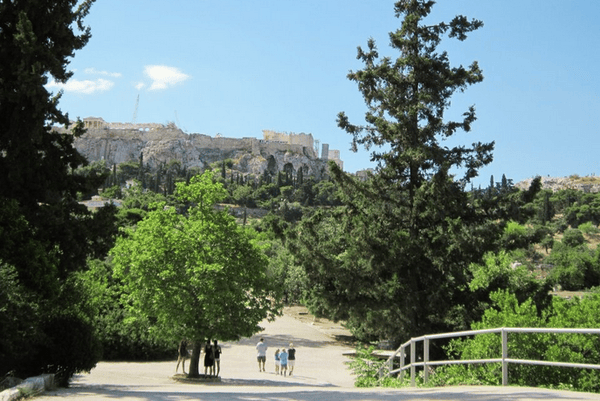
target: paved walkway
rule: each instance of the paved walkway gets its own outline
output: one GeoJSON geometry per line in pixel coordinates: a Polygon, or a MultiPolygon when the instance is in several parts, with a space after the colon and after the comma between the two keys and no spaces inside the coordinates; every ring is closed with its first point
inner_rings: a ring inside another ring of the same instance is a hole
{"type": "Polygon", "coordinates": [[[557,400],[564,401],[599,400],[600,395],[513,387],[456,387],[425,389],[360,389],[353,387],[353,378],[345,363],[348,359],[341,354],[352,348],[342,346],[314,327],[287,316],[282,316],[274,322],[263,322],[264,331],[251,338],[234,343],[222,343],[221,381],[212,383],[183,383],[172,380],[176,362],[142,363],[112,363],[101,362],[91,373],[76,376],[69,389],[61,389],[36,397],[36,401],[48,401],[60,398],[89,401],[106,400],[146,401],[212,400],[253,401],[257,400],[282,401],[319,401],[323,400],[376,401],[406,400],[415,401],[435,400],[498,401],[502,400],[521,401],[557,400]],[[276,348],[287,348],[291,341],[297,350],[297,360],[293,375],[284,377],[274,373],[273,355],[276,348]],[[268,345],[267,372],[259,372],[254,348],[260,337],[264,337],[268,345]]]}

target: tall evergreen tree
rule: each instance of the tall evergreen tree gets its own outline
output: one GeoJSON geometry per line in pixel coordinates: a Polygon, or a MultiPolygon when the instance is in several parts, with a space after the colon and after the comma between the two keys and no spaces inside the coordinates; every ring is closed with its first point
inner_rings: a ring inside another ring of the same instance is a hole
{"type": "Polygon", "coordinates": [[[376,175],[364,183],[352,179],[330,162],[330,169],[346,194],[346,208],[330,211],[321,211],[302,224],[294,245],[297,256],[304,262],[311,285],[311,309],[331,317],[348,320],[357,334],[366,338],[379,337],[399,339],[428,332],[466,326],[469,320],[468,309],[461,307],[467,300],[461,290],[467,281],[467,265],[481,256],[487,245],[482,236],[479,216],[469,203],[464,187],[477,175],[477,170],[492,161],[493,143],[474,143],[470,146],[445,147],[441,142],[459,131],[469,132],[475,119],[475,107],[469,107],[460,121],[446,121],[443,116],[453,94],[484,78],[476,61],[468,67],[451,67],[447,53],[436,50],[444,35],[463,41],[470,32],[482,26],[482,22],[458,16],[448,23],[424,24],[435,2],[420,0],[402,0],[395,4],[396,16],[404,18],[400,28],[390,34],[391,46],[400,52],[399,58],[380,57],[373,38],[369,40],[367,49],[358,48],[358,57],[364,64],[364,69],[350,72],[348,78],[357,83],[367,105],[366,125],[353,125],[343,111],[338,116],[338,125],[353,136],[352,148],[356,151],[360,145],[371,151],[371,159],[377,163],[376,175]]]}
{"type": "Polygon", "coordinates": [[[70,321],[73,328],[86,326],[76,296],[78,291],[68,287],[70,274],[85,267],[87,257],[92,254],[97,235],[91,229],[94,217],[77,200],[77,193],[89,193],[102,184],[107,176],[73,174],[76,168],[86,164],[85,158],[77,152],[73,145],[74,138],[83,133],[83,123],[74,124],[70,133],[60,133],[52,128],[56,125],[70,125],[69,116],[58,109],[60,94],[54,95],[45,88],[50,78],[63,83],[73,74],[66,68],[75,51],[83,48],[91,36],[89,28],[82,24],[94,0],[24,0],[26,1],[0,1],[0,172],[0,216],[10,220],[0,230],[0,260],[14,267],[19,284],[34,294],[31,298],[38,302],[39,315],[30,317],[29,330],[38,334],[35,342],[28,342],[23,352],[19,351],[19,338],[4,339],[5,350],[20,352],[12,365],[0,363],[0,375],[14,369],[19,373],[34,374],[54,365],[60,382],[64,383],[76,370],[89,369],[95,362],[95,353],[90,347],[91,337],[82,337],[68,350],[59,349],[58,343],[70,342],[78,334],[71,330],[70,336],[61,331],[69,327],[58,322],[70,321]],[[7,227],[21,227],[16,237],[7,227]]]}

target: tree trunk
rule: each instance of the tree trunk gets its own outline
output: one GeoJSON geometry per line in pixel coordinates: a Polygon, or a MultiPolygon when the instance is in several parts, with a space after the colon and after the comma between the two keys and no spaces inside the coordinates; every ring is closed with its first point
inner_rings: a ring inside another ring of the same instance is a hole
{"type": "Polygon", "coordinates": [[[193,343],[193,349],[190,361],[189,368],[189,372],[188,377],[192,378],[196,378],[200,377],[199,368],[199,363],[202,346],[202,342],[196,340],[193,343]]]}

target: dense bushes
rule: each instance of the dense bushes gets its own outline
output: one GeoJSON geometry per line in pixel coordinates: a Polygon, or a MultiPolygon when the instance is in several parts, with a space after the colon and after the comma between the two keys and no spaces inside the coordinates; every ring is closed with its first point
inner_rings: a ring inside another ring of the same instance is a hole
{"type": "Polygon", "coordinates": [[[41,366],[46,373],[54,373],[56,382],[60,386],[67,387],[70,379],[75,373],[84,371],[89,372],[100,358],[101,352],[100,344],[95,334],[93,326],[83,318],[74,314],[65,314],[51,317],[45,320],[42,325],[44,340],[36,358],[37,364],[41,366]]]}
{"type": "Polygon", "coordinates": [[[176,357],[177,342],[168,342],[151,329],[151,325],[147,318],[134,313],[123,301],[123,293],[122,284],[112,276],[112,265],[109,261],[89,260],[89,270],[81,274],[79,278],[82,285],[90,295],[89,306],[94,312],[94,319],[93,324],[102,349],[102,360],[154,360],[176,357]]]}
{"type": "MultiPolygon", "coordinates": [[[[600,327],[600,316],[597,312],[600,307],[600,294],[594,294],[581,298],[576,297],[570,300],[555,297],[550,307],[540,313],[530,299],[520,304],[514,296],[506,291],[499,291],[492,295],[496,307],[487,310],[481,322],[473,325],[473,329],[479,329],[505,327],[532,327],[579,328],[600,327]]],[[[568,334],[510,333],[508,337],[509,358],[548,361],[600,364],[600,337],[596,335],[576,334],[568,334]]],[[[600,391],[600,372],[593,370],[514,364],[509,364],[509,383],[524,386],[543,386],[596,392],[600,391]]],[[[501,343],[499,334],[484,334],[468,340],[457,340],[452,342],[448,349],[458,359],[478,359],[499,358],[501,354],[501,343]]],[[[501,366],[497,363],[491,364],[451,366],[436,370],[436,381],[440,382],[449,376],[462,377],[465,382],[496,385],[501,383],[501,366]]]]}
{"type": "MultiPolygon", "coordinates": [[[[600,327],[600,294],[596,293],[582,298],[565,299],[554,297],[550,307],[540,312],[530,299],[519,303],[514,295],[507,291],[498,291],[491,295],[495,307],[486,310],[482,321],[473,325],[473,330],[506,327],[522,327],[581,328],[600,327]]],[[[599,335],[583,334],[509,333],[508,338],[509,359],[517,359],[592,364],[600,364],[600,339],[599,335]]],[[[594,369],[566,368],[510,363],[509,368],[509,384],[523,386],[535,386],[593,392],[600,392],[600,372],[594,369]]],[[[430,376],[429,385],[499,385],[502,381],[501,363],[487,363],[466,365],[449,365],[437,367],[430,376]]],[[[469,339],[459,339],[451,341],[445,348],[451,359],[471,360],[476,359],[496,359],[502,356],[500,334],[482,334],[469,339]]],[[[358,357],[351,365],[358,377],[355,385],[363,387],[380,385],[394,387],[410,385],[407,377],[403,382],[397,378],[377,379],[376,372],[382,364],[370,355],[373,349],[359,348],[358,357]]],[[[422,385],[422,371],[416,381],[422,385]]]]}

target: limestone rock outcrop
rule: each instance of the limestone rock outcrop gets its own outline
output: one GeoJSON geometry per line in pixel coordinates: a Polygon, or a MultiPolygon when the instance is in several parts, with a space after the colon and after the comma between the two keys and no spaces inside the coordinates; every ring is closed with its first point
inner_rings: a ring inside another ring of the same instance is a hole
{"type": "Polygon", "coordinates": [[[274,175],[279,171],[297,172],[301,169],[305,177],[311,176],[321,180],[327,173],[327,160],[333,160],[343,168],[343,164],[339,157],[339,150],[328,150],[328,145],[323,145],[323,157],[318,157],[311,134],[295,134],[275,133],[271,131],[263,131],[264,139],[248,137],[240,138],[226,138],[218,135],[214,137],[202,134],[187,134],[173,124],[134,124],[108,123],[100,118],[86,118],[84,122],[87,132],[74,141],[75,148],[90,161],[106,160],[109,165],[139,160],[143,156],[144,165],[153,168],[175,160],[180,162],[182,167],[198,167],[203,168],[212,163],[228,159],[233,160],[233,168],[244,174],[260,175],[266,171],[274,175]]]}
{"type": "MultiPolygon", "coordinates": [[[[600,177],[592,176],[581,177],[575,175],[568,177],[541,177],[542,187],[544,189],[550,189],[554,192],[565,189],[572,189],[581,191],[585,193],[596,193],[600,192],[600,177]]],[[[514,185],[523,190],[527,190],[531,184],[533,178],[529,178],[514,185]]]]}

